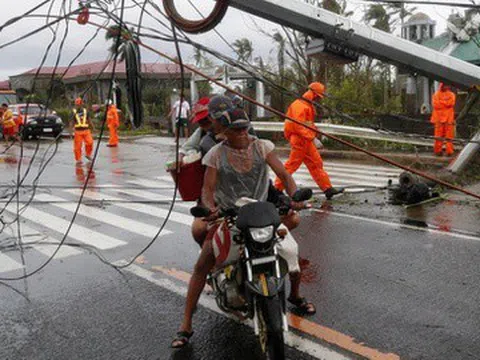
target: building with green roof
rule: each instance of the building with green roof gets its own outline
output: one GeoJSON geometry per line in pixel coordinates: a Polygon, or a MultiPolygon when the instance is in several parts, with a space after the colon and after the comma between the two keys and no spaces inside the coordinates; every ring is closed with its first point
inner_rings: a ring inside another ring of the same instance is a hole
{"type": "MultiPolygon", "coordinates": [[[[451,15],[448,20],[448,27],[447,31],[435,37],[435,21],[431,20],[426,14],[422,13],[414,14],[406,23],[402,25],[402,37],[421,44],[427,47],[470,63],[480,66],[480,13],[477,11],[466,11],[463,17],[458,14],[451,15]]],[[[405,74],[400,72],[398,78],[401,90],[405,96],[404,106],[406,111],[412,113],[427,113],[431,111],[431,98],[434,92],[438,87],[438,83],[433,79],[429,79],[422,76],[415,76],[415,74],[405,74]]],[[[457,111],[462,105],[464,96],[459,94],[457,105],[457,111]]]]}

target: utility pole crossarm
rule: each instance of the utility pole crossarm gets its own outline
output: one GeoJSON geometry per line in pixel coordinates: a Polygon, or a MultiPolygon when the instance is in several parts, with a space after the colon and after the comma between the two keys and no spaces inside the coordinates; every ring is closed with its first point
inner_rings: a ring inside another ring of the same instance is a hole
{"type": "Polygon", "coordinates": [[[317,6],[318,0],[230,0],[230,5],[241,10],[286,26],[305,33],[317,38],[324,38],[330,41],[342,44],[365,55],[402,67],[414,73],[418,73],[431,78],[451,84],[459,88],[465,89],[480,83],[480,68],[474,65],[434,50],[364,24],[358,23],[317,6]]]}

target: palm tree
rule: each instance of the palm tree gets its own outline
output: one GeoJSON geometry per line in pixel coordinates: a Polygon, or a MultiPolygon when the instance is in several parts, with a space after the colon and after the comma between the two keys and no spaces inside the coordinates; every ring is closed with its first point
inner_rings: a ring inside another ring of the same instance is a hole
{"type": "Polygon", "coordinates": [[[238,39],[231,45],[234,47],[237,54],[238,60],[242,62],[246,62],[250,61],[251,58],[253,53],[253,46],[251,41],[246,38],[241,38],[243,39],[238,39]]]}
{"type": "Polygon", "coordinates": [[[108,28],[108,30],[105,35],[105,39],[108,41],[112,40],[112,44],[109,48],[109,51],[113,57],[114,56],[117,48],[117,38],[119,42],[118,47],[118,56],[119,54],[118,60],[121,62],[125,60],[125,56],[126,46],[127,43],[132,42],[132,39],[137,39],[134,35],[134,29],[132,28],[128,29],[119,25],[113,25],[108,28]],[[120,28],[121,30],[120,38],[119,36],[120,28]]]}

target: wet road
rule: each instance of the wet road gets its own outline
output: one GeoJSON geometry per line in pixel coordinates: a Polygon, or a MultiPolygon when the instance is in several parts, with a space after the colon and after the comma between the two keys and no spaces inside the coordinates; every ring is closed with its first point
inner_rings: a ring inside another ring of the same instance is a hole
{"type": "MultiPolygon", "coordinates": [[[[0,358],[5,359],[250,359],[261,358],[252,329],[218,313],[211,297],[205,293],[195,319],[195,334],[189,347],[180,351],[170,350],[169,345],[179,323],[187,280],[198,252],[189,235],[189,204],[179,203],[173,218],[157,241],[134,266],[120,272],[103,263],[85,248],[89,241],[101,249],[95,251],[110,262],[129,259],[147,244],[162,222],[171,188],[157,178],[166,175],[159,165],[172,154],[172,148],[159,140],[145,139],[116,149],[101,148],[95,172],[85,199],[67,242],[76,247],[66,246],[43,272],[24,281],[4,282],[0,285],[0,358]]],[[[363,212],[348,213],[345,203],[340,199],[329,203],[319,202],[319,210],[302,213],[302,224],[294,234],[299,243],[304,273],[302,289],[305,296],[316,303],[318,313],[306,322],[291,316],[292,335],[287,356],[292,359],[336,358],[417,359],[479,359],[480,353],[478,329],[480,325],[480,291],[477,285],[480,273],[480,237],[407,226],[371,216],[376,210],[373,204],[363,212]]],[[[0,269],[11,266],[9,271],[0,272],[0,278],[21,275],[24,270],[14,265],[25,263],[27,272],[35,269],[52,250],[46,243],[58,243],[72,216],[79,193],[78,187],[86,177],[88,167],[76,168],[72,165],[71,143],[64,142],[42,178],[35,200],[22,214],[23,241],[32,243],[22,252],[15,247],[14,228],[6,228],[0,236],[0,269]]],[[[15,177],[19,153],[13,149],[12,153],[3,157],[1,181],[6,196],[13,190],[7,186],[15,177]]],[[[41,162],[35,162],[25,184],[30,184],[41,162]]],[[[13,205],[2,215],[7,219],[16,215],[13,205]]],[[[23,167],[28,165],[34,149],[27,149],[23,167]]]]}

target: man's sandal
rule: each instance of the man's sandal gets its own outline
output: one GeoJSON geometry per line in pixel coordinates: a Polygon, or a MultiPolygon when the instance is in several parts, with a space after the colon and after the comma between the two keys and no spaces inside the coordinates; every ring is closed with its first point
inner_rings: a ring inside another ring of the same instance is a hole
{"type": "Polygon", "coordinates": [[[191,337],[193,336],[194,332],[180,331],[176,333],[176,335],[171,344],[172,349],[173,348],[181,348],[188,344],[191,337]]]}
{"type": "Polygon", "coordinates": [[[287,299],[289,303],[290,303],[295,306],[294,311],[301,315],[312,315],[316,313],[316,309],[313,303],[308,302],[305,297],[297,298],[295,299],[291,297],[287,299]]]}

